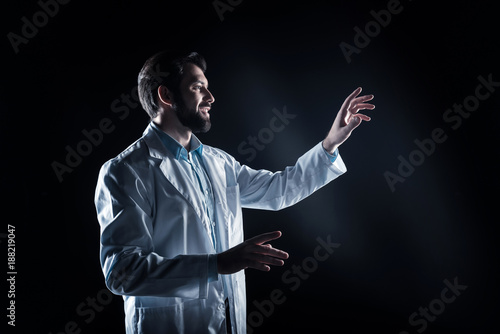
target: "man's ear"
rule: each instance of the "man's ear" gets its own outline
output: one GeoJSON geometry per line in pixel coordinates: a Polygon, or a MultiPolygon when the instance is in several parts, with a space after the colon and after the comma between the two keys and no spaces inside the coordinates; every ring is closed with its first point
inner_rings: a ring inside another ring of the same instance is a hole
{"type": "Polygon", "coordinates": [[[171,93],[166,86],[160,85],[157,90],[158,97],[160,101],[164,104],[171,106],[172,106],[173,102],[172,98],[171,93]]]}

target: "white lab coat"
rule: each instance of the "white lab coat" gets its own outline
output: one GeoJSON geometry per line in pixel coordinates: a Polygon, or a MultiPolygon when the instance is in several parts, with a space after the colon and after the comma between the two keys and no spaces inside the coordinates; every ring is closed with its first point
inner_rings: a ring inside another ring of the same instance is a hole
{"type": "MultiPolygon", "coordinates": [[[[246,333],[246,303],[244,270],[231,275],[219,275],[218,280],[208,283],[208,261],[216,252],[207,233],[208,219],[202,209],[202,199],[198,186],[192,183],[170,151],[165,148],[150,124],[141,138],[116,157],[105,163],[101,169],[96,190],[95,203],[101,230],[101,263],[107,286],[114,294],[123,295],[126,320],[126,334],[192,333],[226,333],[224,297],[224,284],[229,302],[232,333],[246,333]]],[[[240,164],[231,156],[221,150],[204,145],[203,160],[213,188],[217,238],[223,251],[244,241],[242,221],[242,207],[278,210],[294,204],[346,171],[340,155],[332,165],[320,143],[299,158],[293,167],[274,173],[264,170],[255,170],[240,164]]]]}

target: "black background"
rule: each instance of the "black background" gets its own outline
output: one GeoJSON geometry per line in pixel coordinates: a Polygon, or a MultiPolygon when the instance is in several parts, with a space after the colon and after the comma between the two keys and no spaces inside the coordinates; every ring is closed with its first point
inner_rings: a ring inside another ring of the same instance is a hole
{"type": "MultiPolygon", "coordinates": [[[[208,61],[207,77],[216,100],[212,109],[212,131],[199,136],[205,144],[221,148],[252,167],[279,170],[294,163],[301,154],[323,139],[345,97],[358,86],[375,96],[371,122],[362,124],[339,150],[349,171],[299,204],[279,212],[244,210],[245,232],[247,237],[279,228],[284,237],[272,244],[289,252],[291,256],[283,268],[274,268],[268,273],[247,270],[248,311],[254,333],[318,332],[337,333],[416,333],[422,326],[411,326],[407,318],[421,307],[428,307],[446,286],[445,279],[468,287],[429,324],[424,333],[491,333],[497,326],[499,289],[497,227],[499,88],[454,130],[442,119],[445,111],[474,93],[480,76],[500,82],[498,16],[490,1],[455,1],[444,4],[428,1],[401,1],[402,9],[348,64],[339,46],[342,41],[353,45],[354,29],[374,20],[369,11],[386,9],[389,1],[243,1],[219,18],[211,0],[203,1],[74,1],[64,4],[16,54],[7,37],[9,31],[20,35],[24,16],[31,20],[41,8],[36,1],[3,4],[2,17],[4,74],[1,89],[2,183],[4,192],[2,246],[6,244],[7,223],[16,226],[16,333],[61,333],[73,321],[82,333],[124,333],[122,297],[108,297],[99,263],[99,229],[92,201],[99,167],[139,137],[149,121],[141,107],[130,108],[127,116],[112,111],[111,104],[136,86],[137,73],[150,55],[162,49],[183,47],[200,52],[208,61]],[[64,163],[67,146],[74,148],[85,138],[81,131],[95,129],[103,118],[110,119],[114,127],[60,183],[51,165],[55,161],[64,163]],[[400,155],[407,159],[417,147],[413,141],[428,139],[435,128],[442,128],[447,138],[392,192],[383,173],[397,173],[400,155]],[[297,116],[250,162],[237,146],[269,125],[273,108],[284,110],[297,116]],[[317,238],[328,239],[341,245],[292,291],[293,284],[282,280],[283,273],[314,254],[317,238]],[[287,299],[262,316],[253,302],[262,303],[277,288],[287,299]],[[102,298],[97,311],[89,312],[88,298],[102,298]]],[[[7,285],[1,292],[4,311],[9,302],[7,285]]]]}

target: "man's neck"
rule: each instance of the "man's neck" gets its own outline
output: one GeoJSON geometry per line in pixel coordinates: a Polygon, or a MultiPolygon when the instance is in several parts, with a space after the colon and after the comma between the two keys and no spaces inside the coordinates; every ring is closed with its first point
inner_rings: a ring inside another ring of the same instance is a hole
{"type": "Polygon", "coordinates": [[[167,122],[160,122],[157,120],[153,120],[158,127],[178,142],[189,152],[190,148],[191,137],[192,133],[190,129],[185,127],[180,124],[175,124],[179,121],[167,122]]]}

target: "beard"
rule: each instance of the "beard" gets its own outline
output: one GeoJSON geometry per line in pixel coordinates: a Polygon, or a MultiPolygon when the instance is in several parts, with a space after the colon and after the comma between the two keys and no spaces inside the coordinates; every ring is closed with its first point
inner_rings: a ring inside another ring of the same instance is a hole
{"type": "Polygon", "coordinates": [[[194,133],[205,133],[209,131],[211,127],[211,123],[210,118],[204,118],[199,108],[206,106],[210,106],[210,103],[201,103],[198,109],[188,108],[184,102],[182,98],[179,101],[173,104],[173,108],[178,118],[182,125],[190,129],[194,133]]]}

